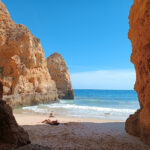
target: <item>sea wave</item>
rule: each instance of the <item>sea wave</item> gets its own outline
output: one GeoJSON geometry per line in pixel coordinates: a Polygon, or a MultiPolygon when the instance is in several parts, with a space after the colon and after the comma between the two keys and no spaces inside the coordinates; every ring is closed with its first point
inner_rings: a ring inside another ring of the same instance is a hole
{"type": "Polygon", "coordinates": [[[133,113],[137,110],[131,109],[124,109],[108,108],[102,107],[86,106],[81,106],[74,104],[67,104],[61,103],[57,103],[55,104],[46,104],[35,106],[23,107],[24,110],[31,110],[35,112],[39,112],[43,113],[41,112],[45,113],[49,112],[50,109],[58,109],[73,110],[78,110],[76,111],[81,110],[79,111],[83,110],[90,111],[95,111],[107,113],[113,113],[111,112],[122,113],[133,113]]]}

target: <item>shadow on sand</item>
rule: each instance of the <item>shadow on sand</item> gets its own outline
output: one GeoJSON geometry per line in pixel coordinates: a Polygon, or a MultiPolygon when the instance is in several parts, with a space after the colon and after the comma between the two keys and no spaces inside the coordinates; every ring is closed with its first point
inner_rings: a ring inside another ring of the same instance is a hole
{"type": "Polygon", "coordinates": [[[80,122],[70,122],[68,123],[61,123],[60,125],[56,126],[47,125],[43,124],[31,125],[26,125],[22,126],[28,131],[32,143],[50,147],[53,150],[148,150],[150,149],[139,140],[141,139],[131,136],[125,132],[124,127],[124,122],[114,122],[102,123],[80,122]]]}

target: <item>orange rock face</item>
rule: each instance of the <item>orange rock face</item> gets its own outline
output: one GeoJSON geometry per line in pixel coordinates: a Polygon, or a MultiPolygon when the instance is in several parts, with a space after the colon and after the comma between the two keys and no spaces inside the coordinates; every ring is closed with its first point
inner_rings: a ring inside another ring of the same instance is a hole
{"type": "Polygon", "coordinates": [[[129,20],[130,27],[129,34],[129,39],[131,40],[132,46],[132,50],[131,61],[134,63],[136,72],[136,78],[135,89],[137,92],[140,105],[140,110],[138,110],[135,114],[130,116],[128,120],[126,122],[126,131],[131,134],[134,135],[138,136],[146,143],[150,145],[150,1],[148,0],[134,0],[134,3],[130,11],[129,20]]]}
{"type": "Polygon", "coordinates": [[[70,76],[68,70],[68,69],[64,60],[60,54],[56,53],[53,54],[49,57],[47,59],[47,64],[49,71],[50,74],[52,78],[56,83],[56,86],[58,91],[58,95],[60,99],[73,99],[74,97],[74,95],[71,83],[70,76]]]}
{"type": "Polygon", "coordinates": [[[55,83],[51,78],[48,71],[47,64],[42,47],[41,48],[40,40],[32,35],[30,31],[24,26],[19,24],[15,24],[11,19],[9,14],[6,8],[2,2],[0,2],[0,78],[2,79],[4,87],[4,98],[7,102],[13,106],[24,105],[28,105],[47,102],[52,101],[57,99],[57,91],[55,83]]]}

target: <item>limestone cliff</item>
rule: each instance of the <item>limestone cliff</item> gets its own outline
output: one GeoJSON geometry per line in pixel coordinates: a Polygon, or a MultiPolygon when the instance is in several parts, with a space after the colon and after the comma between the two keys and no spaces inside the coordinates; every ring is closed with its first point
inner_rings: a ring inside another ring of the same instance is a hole
{"type": "Polygon", "coordinates": [[[49,72],[52,78],[56,83],[56,86],[58,91],[58,95],[60,99],[72,99],[74,98],[74,94],[71,83],[70,76],[68,70],[68,69],[65,62],[63,58],[60,54],[56,53],[53,54],[49,57],[47,59],[47,64],[49,72]]]}
{"type": "Polygon", "coordinates": [[[135,89],[137,92],[140,105],[140,110],[138,110],[135,114],[130,116],[128,120],[126,122],[126,131],[131,134],[137,136],[138,136],[146,143],[150,145],[150,1],[148,0],[134,0],[134,3],[130,11],[129,20],[130,27],[129,34],[129,39],[131,40],[132,46],[132,50],[131,61],[134,63],[136,72],[136,78],[135,89]]]}
{"type": "Polygon", "coordinates": [[[50,148],[41,146],[39,145],[30,144],[29,136],[28,134],[22,127],[18,126],[17,122],[16,121],[14,116],[13,115],[11,107],[7,104],[6,103],[2,98],[3,98],[3,86],[1,81],[0,83],[0,150],[50,150],[50,148]]]}
{"type": "MultiPolygon", "coordinates": [[[[0,98],[0,149],[2,150],[6,149],[7,150],[12,150],[10,149],[15,148],[26,145],[30,143],[28,134],[24,130],[23,128],[19,127],[12,113],[12,111],[9,105],[7,105],[5,101],[2,100],[2,96],[0,98]]],[[[0,95],[2,95],[3,88],[1,81],[0,84],[0,95]]]]}
{"type": "Polygon", "coordinates": [[[24,25],[16,24],[12,21],[8,12],[6,8],[2,2],[0,2],[0,77],[3,81],[4,89],[4,98],[9,104],[13,106],[24,105],[28,105],[47,102],[52,101],[57,99],[57,92],[55,82],[51,78],[48,71],[47,64],[42,47],[41,48],[40,40],[32,35],[31,33],[24,25]]]}

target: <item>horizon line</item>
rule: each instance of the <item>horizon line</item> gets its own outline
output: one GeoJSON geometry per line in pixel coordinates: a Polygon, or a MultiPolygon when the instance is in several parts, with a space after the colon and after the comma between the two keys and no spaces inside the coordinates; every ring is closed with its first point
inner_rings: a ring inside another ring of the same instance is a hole
{"type": "Polygon", "coordinates": [[[104,90],[111,91],[109,90],[114,91],[137,91],[133,89],[79,89],[75,88],[75,89],[72,90],[104,90]]]}

